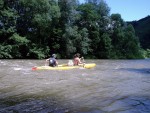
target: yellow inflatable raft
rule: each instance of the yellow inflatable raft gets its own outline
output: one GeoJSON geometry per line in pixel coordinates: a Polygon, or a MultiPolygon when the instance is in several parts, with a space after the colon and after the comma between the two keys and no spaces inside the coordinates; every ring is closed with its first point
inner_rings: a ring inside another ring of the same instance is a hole
{"type": "Polygon", "coordinates": [[[36,66],[31,69],[34,70],[66,70],[78,68],[84,68],[88,69],[93,68],[97,65],[94,63],[90,63],[86,64],[81,64],[77,66],[69,66],[66,64],[58,65],[57,67],[43,66],[36,66]]]}

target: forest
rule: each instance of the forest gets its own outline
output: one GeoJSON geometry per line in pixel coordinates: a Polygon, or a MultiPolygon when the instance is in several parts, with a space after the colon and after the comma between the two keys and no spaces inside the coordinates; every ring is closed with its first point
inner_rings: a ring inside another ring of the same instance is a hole
{"type": "Polygon", "coordinates": [[[0,59],[43,59],[48,57],[53,53],[57,54],[58,58],[67,59],[72,58],[75,53],[79,53],[86,58],[93,59],[133,59],[144,58],[148,56],[149,50],[144,50],[141,46],[139,39],[135,32],[134,28],[132,24],[127,24],[122,18],[120,14],[110,14],[110,8],[104,0],[86,0],[86,3],[80,4],[78,0],[0,0],[0,59]]]}
{"type": "Polygon", "coordinates": [[[136,35],[139,37],[139,40],[141,44],[141,47],[144,49],[150,49],[150,16],[146,16],[148,17],[145,17],[137,21],[132,21],[127,23],[130,24],[132,24],[135,30],[136,35]]]}

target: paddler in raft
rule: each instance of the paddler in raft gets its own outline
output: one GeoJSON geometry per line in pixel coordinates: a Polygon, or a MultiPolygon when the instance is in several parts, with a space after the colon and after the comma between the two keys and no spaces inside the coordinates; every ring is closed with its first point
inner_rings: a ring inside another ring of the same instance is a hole
{"type": "Polygon", "coordinates": [[[56,56],[57,58],[56,54],[52,54],[52,58],[51,56],[50,58],[46,59],[46,64],[48,61],[49,65],[49,66],[53,67],[58,66],[58,61],[57,63],[56,56]]]}
{"type": "Polygon", "coordinates": [[[84,58],[82,56],[80,59],[80,54],[78,53],[74,55],[74,57],[73,62],[75,66],[80,64],[84,64],[84,58]],[[81,62],[81,60],[82,60],[82,61],[81,62]]]}

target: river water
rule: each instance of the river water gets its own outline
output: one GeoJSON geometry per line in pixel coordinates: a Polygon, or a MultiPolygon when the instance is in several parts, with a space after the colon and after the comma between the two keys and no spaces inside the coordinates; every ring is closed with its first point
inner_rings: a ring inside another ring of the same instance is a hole
{"type": "MultiPolygon", "coordinates": [[[[34,66],[40,66],[45,64],[45,60],[0,60],[0,113],[150,113],[150,59],[144,59],[142,60],[86,60],[86,62],[93,63],[97,64],[95,68],[91,69],[76,69],[59,71],[45,70],[39,70],[33,71],[30,69],[34,66]]],[[[64,63],[68,60],[59,60],[58,59],[59,63],[64,63]]]]}

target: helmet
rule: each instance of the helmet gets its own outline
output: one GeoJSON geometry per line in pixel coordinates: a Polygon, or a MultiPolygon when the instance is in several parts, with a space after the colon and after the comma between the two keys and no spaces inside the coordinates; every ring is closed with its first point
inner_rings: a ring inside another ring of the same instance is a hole
{"type": "Polygon", "coordinates": [[[56,58],[56,54],[52,54],[52,57],[55,58],[56,58]]]}

